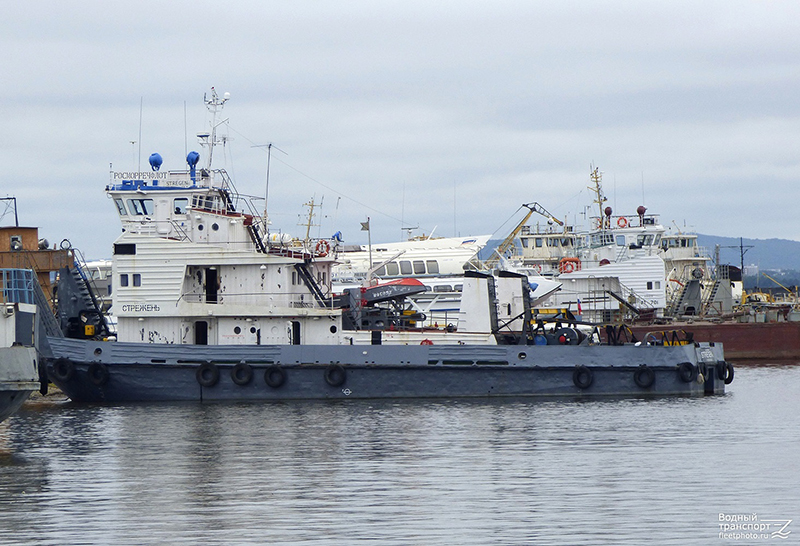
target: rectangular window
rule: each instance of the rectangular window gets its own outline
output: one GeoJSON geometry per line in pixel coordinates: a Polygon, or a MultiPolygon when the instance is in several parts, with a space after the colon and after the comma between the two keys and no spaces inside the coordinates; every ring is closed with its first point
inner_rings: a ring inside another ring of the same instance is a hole
{"type": "Polygon", "coordinates": [[[652,281],[648,281],[647,284],[647,288],[648,290],[652,290],[653,288],[653,283],[652,281]]]}
{"type": "Polygon", "coordinates": [[[141,286],[141,275],[139,274],[133,274],[133,285],[134,287],[138,287],[141,286]]]}
{"type": "Polygon", "coordinates": [[[386,275],[386,267],[384,266],[382,266],[375,271],[375,275],[381,277],[386,275]]]}
{"type": "Polygon", "coordinates": [[[136,255],[136,245],[131,243],[115,243],[113,251],[114,255],[136,255]]]}
{"type": "Polygon", "coordinates": [[[138,215],[152,215],[154,210],[153,199],[128,199],[128,208],[131,212],[131,214],[138,215]]]}
{"type": "Polygon", "coordinates": [[[127,287],[129,283],[128,275],[126,274],[121,274],[120,277],[120,286],[125,287],[127,287]]]}
{"type": "Polygon", "coordinates": [[[411,275],[412,273],[412,266],[410,261],[404,260],[400,262],[400,273],[403,275],[411,275]]]}
{"type": "Polygon", "coordinates": [[[399,274],[399,270],[398,265],[396,262],[391,262],[386,265],[387,274],[390,276],[396,276],[399,274]]]}
{"type": "Polygon", "coordinates": [[[413,266],[414,274],[417,275],[424,275],[426,270],[425,269],[425,265],[424,261],[419,260],[421,261],[415,261],[413,262],[413,266]]]}
{"type": "Polygon", "coordinates": [[[535,238],[535,244],[536,248],[542,248],[543,244],[543,239],[541,238],[535,238]]]}
{"type": "Polygon", "coordinates": [[[188,198],[175,198],[174,201],[174,214],[186,214],[188,206],[188,198]]]}
{"type": "Polygon", "coordinates": [[[127,214],[124,205],[123,200],[117,197],[114,201],[118,209],[118,213],[122,216],[128,215],[127,214]]]}
{"type": "Polygon", "coordinates": [[[437,274],[439,273],[439,269],[438,262],[435,260],[427,260],[426,263],[428,274],[437,274]]]}

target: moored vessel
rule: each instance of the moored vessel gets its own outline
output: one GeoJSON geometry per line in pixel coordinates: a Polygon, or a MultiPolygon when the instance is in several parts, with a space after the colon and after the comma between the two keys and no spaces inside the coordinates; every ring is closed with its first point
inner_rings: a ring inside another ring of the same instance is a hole
{"type": "MultiPolygon", "coordinates": [[[[106,191],[116,207],[124,230],[114,244],[112,267],[113,308],[117,321],[116,340],[100,339],[96,328],[70,328],[69,337],[49,336],[43,350],[49,376],[72,400],[90,402],[165,400],[274,400],[330,398],[475,397],[722,394],[731,372],[720,344],[600,344],[596,332],[587,333],[566,322],[548,328],[533,319],[528,276],[508,272],[497,276],[465,271],[458,322],[437,328],[421,327],[401,301],[415,289],[406,282],[369,293],[366,287],[348,289],[344,303],[331,289],[331,268],[335,259],[317,240],[291,246],[269,236],[268,225],[248,200],[236,191],[226,171],[211,166],[217,114],[226,100],[213,93],[206,103],[212,115],[211,131],[201,137],[210,158],[199,168],[200,153],[188,153],[186,170],[161,172],[161,156],[153,154],[149,173],[114,173],[106,191]]],[[[82,325],[68,316],[60,316],[62,324],[82,325]]],[[[65,284],[58,297],[68,300],[72,298],[65,284]]]]}
{"type": "Polygon", "coordinates": [[[40,388],[40,377],[35,342],[36,315],[37,307],[34,298],[35,275],[33,271],[25,269],[0,269],[0,281],[2,281],[2,313],[0,313],[0,421],[4,420],[19,409],[32,392],[40,388]]]}

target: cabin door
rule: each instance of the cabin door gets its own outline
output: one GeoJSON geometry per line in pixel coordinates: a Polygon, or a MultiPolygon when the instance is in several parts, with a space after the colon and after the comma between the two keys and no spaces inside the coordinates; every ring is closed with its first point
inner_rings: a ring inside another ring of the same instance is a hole
{"type": "Polygon", "coordinates": [[[218,281],[218,272],[216,268],[212,267],[205,269],[205,289],[206,303],[217,303],[218,281]]]}
{"type": "Polygon", "coordinates": [[[296,345],[301,345],[301,323],[298,321],[291,321],[291,344],[296,345]]]}
{"type": "Polygon", "coordinates": [[[194,326],[194,330],[195,336],[194,343],[197,345],[208,345],[208,321],[195,321],[194,326]]]}

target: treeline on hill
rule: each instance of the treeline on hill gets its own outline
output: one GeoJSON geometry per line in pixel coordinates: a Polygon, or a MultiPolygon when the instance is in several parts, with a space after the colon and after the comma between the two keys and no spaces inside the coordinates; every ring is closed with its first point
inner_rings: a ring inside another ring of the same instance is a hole
{"type": "Polygon", "coordinates": [[[773,294],[785,293],[787,287],[790,291],[797,292],[800,285],[800,270],[765,270],[756,275],[747,275],[743,276],[743,282],[745,290],[752,291],[756,290],[773,294]]]}

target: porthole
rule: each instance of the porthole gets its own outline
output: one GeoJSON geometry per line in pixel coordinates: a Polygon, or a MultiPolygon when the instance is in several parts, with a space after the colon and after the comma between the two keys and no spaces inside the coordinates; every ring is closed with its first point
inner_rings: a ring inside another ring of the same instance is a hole
{"type": "Polygon", "coordinates": [[[215,224],[212,224],[212,230],[217,231],[219,230],[219,225],[217,223],[213,223],[215,224]]]}
{"type": "Polygon", "coordinates": [[[251,334],[255,334],[256,332],[256,328],[254,327],[250,327],[250,332],[251,334]]]}
{"type": "Polygon", "coordinates": [[[335,325],[331,325],[330,328],[330,332],[332,333],[336,333],[337,331],[337,326],[335,325]]]}
{"type": "Polygon", "coordinates": [[[233,331],[234,331],[235,334],[241,334],[242,329],[238,326],[236,326],[233,331]]]}
{"type": "Polygon", "coordinates": [[[204,229],[204,225],[199,223],[198,228],[199,231],[203,231],[204,229]]]}

